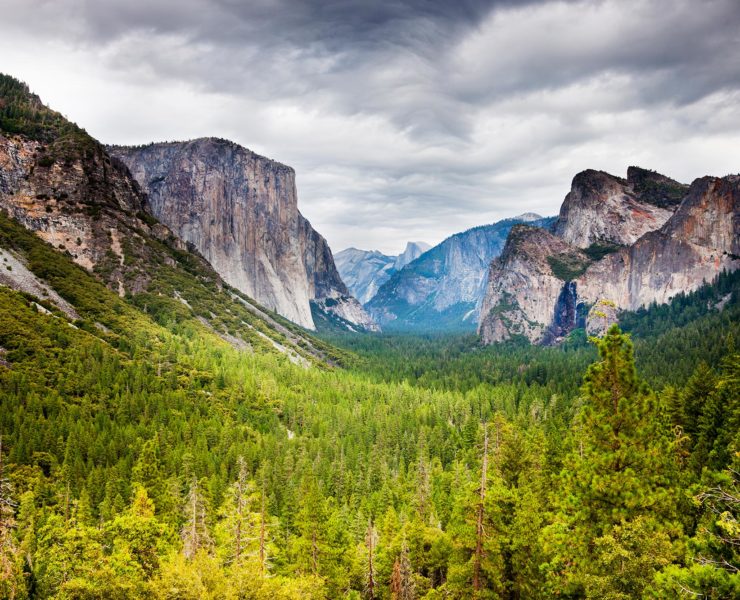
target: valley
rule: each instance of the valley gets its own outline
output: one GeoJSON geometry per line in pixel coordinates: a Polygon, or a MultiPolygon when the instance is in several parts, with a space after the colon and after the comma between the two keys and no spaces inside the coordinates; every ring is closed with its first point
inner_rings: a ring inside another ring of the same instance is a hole
{"type": "Polygon", "coordinates": [[[220,137],[134,146],[105,146],[46,105],[21,82],[2,74],[0,91],[0,598],[322,599],[561,598],[676,598],[687,588],[708,598],[733,598],[740,589],[737,532],[740,455],[740,178],[704,176],[687,186],[648,170],[631,167],[624,179],[591,169],[576,175],[557,218],[528,213],[454,234],[432,248],[414,241],[397,257],[354,248],[335,254],[299,211],[294,170],[220,137]]]}

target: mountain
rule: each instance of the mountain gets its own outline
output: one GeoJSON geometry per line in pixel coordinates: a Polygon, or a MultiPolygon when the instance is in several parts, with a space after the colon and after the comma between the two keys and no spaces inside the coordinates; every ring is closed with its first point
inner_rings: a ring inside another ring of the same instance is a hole
{"type": "Polygon", "coordinates": [[[366,304],[377,292],[380,286],[388,280],[393,273],[404,267],[430,248],[425,242],[408,242],[404,252],[396,256],[391,256],[383,254],[378,251],[367,251],[354,248],[348,248],[336,254],[335,259],[336,265],[342,279],[346,284],[350,291],[362,304],[366,304]]]}
{"type": "Polygon", "coordinates": [[[604,243],[629,246],[644,234],[659,228],[667,221],[686,192],[688,187],[658,174],[631,166],[626,180],[601,171],[587,170],[577,174],[573,180],[571,192],[566,195],[553,229],[554,233],[569,243],[585,249],[595,243],[604,243]]]}
{"type": "Polygon", "coordinates": [[[693,291],[723,272],[740,268],[740,176],[703,177],[686,186],[653,172],[631,167],[626,181],[601,172],[587,171],[576,176],[551,233],[530,226],[513,229],[501,257],[492,262],[478,330],[484,343],[491,343],[522,335],[532,342],[547,344],[558,342],[577,327],[585,327],[589,333],[600,334],[620,317],[618,312],[666,302],[678,294],[693,291]]]}
{"type": "Polygon", "coordinates": [[[315,329],[312,308],[362,329],[378,329],[343,283],[326,240],[316,232],[298,210],[295,174],[292,168],[258,155],[232,142],[213,138],[203,138],[186,142],[160,143],[134,147],[110,146],[108,152],[128,167],[147,195],[147,209],[184,241],[193,245],[228,283],[272,310],[309,329],[315,329]]]}
{"type": "Polygon", "coordinates": [[[291,360],[305,365],[327,361],[320,342],[308,337],[303,331],[266,310],[249,297],[228,285],[198,253],[192,251],[173,232],[146,211],[146,198],[124,164],[108,154],[105,148],[81,129],[46,107],[19,81],[0,74],[0,204],[3,232],[0,250],[6,263],[2,284],[37,298],[34,302],[48,311],[60,311],[66,318],[83,321],[94,334],[108,338],[116,335],[117,314],[131,311],[124,307],[132,303],[155,321],[189,323],[241,349],[255,349],[287,355],[291,360]],[[92,276],[128,303],[116,303],[90,282],[92,276]]]}
{"type": "Polygon", "coordinates": [[[405,250],[395,258],[393,265],[394,270],[398,271],[410,263],[422,254],[430,249],[430,245],[424,242],[407,242],[405,250]]]}
{"type": "Polygon", "coordinates": [[[382,327],[400,330],[474,329],[485,288],[485,279],[490,261],[500,253],[511,228],[518,223],[529,222],[548,227],[553,221],[531,213],[474,228],[451,236],[392,275],[365,307],[382,327]]]}

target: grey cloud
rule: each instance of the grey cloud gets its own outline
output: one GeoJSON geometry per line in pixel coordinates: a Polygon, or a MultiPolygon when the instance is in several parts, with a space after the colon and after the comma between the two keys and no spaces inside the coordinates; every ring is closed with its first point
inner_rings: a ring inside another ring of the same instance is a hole
{"type": "MultiPolygon", "coordinates": [[[[31,53],[59,52],[59,64],[79,62],[80,72],[99,70],[128,92],[134,105],[115,114],[80,114],[77,119],[110,142],[149,141],[141,123],[154,123],[171,138],[183,138],[183,131],[226,136],[297,168],[301,208],[336,248],[363,240],[390,251],[402,247],[406,237],[436,242],[456,229],[529,210],[554,213],[577,170],[592,167],[621,172],[634,162],[686,179],[739,163],[731,148],[740,147],[740,6],[736,0],[575,0],[571,1],[421,0],[1,0],[0,47],[3,37],[31,53]],[[147,101],[153,93],[172,95],[177,112],[147,101]]],[[[87,80],[86,94],[111,104],[110,91],[87,80]]],[[[82,77],[71,65],[67,77],[82,77]]]]}

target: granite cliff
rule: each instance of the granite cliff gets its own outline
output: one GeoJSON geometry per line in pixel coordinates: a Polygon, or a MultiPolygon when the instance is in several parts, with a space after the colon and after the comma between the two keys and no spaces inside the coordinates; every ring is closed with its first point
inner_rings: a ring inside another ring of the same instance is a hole
{"type": "Polygon", "coordinates": [[[692,291],[724,270],[732,271],[740,267],[740,176],[706,177],[696,180],[689,188],[654,172],[631,167],[626,181],[598,171],[587,171],[577,175],[551,233],[533,228],[518,228],[512,231],[500,259],[491,264],[479,327],[483,343],[491,343],[522,335],[534,343],[555,344],[575,328],[585,326],[588,332],[597,334],[616,321],[620,310],[633,310],[651,303],[664,303],[680,292],[692,291]]]}
{"type": "Polygon", "coordinates": [[[106,283],[122,295],[145,288],[150,274],[136,266],[136,260],[126,261],[126,255],[143,257],[148,250],[143,237],[162,238],[170,233],[156,222],[150,222],[143,213],[143,198],[136,182],[131,179],[125,166],[110,158],[101,146],[80,129],[62,136],[45,136],[34,139],[26,135],[14,135],[7,131],[0,133],[0,209],[60,251],[68,253],[75,263],[88,270],[100,270],[106,272],[106,283]]]}
{"type": "Polygon", "coordinates": [[[294,322],[310,329],[314,328],[312,307],[362,329],[376,329],[375,325],[342,282],[326,240],[316,232],[298,210],[294,170],[289,167],[256,154],[232,142],[210,137],[187,142],[161,143],[137,147],[110,147],[109,152],[125,164],[147,194],[147,209],[186,242],[193,245],[229,284],[294,322]]]}
{"type": "MultiPolygon", "coordinates": [[[[75,305],[95,306],[96,297],[77,297],[73,292],[56,290],[48,281],[69,275],[44,262],[45,253],[23,239],[27,229],[151,317],[168,321],[188,321],[196,327],[206,327],[237,348],[282,353],[292,361],[307,366],[315,361],[328,362],[327,356],[305,332],[267,312],[252,299],[227,285],[202,256],[173,234],[171,230],[147,212],[146,197],[126,166],[83,130],[43,104],[22,82],[0,73],[0,220],[6,235],[0,239],[0,256],[5,267],[0,284],[29,294],[40,311],[54,306],[71,320],[80,319],[75,305]]],[[[312,264],[312,272],[322,273],[331,255],[318,257],[312,264]]],[[[82,326],[107,336],[108,330],[98,323],[86,322],[82,326]]]]}
{"type": "Polygon", "coordinates": [[[680,200],[686,192],[687,187],[656,173],[630,166],[626,180],[601,171],[587,170],[577,174],[573,180],[571,190],[566,196],[553,229],[554,233],[569,243],[585,249],[595,243],[621,245],[630,245],[646,233],[659,228],[668,220],[680,200]]]}

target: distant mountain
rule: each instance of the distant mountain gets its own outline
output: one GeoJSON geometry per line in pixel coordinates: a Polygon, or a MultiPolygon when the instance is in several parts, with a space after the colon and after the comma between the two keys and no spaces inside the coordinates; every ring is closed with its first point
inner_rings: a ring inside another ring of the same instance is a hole
{"type": "Polygon", "coordinates": [[[630,166],[626,180],[600,171],[587,170],[576,175],[551,232],[535,227],[520,226],[513,229],[501,256],[492,262],[478,331],[485,344],[522,336],[535,343],[550,344],[558,342],[576,328],[585,327],[589,334],[603,334],[608,326],[619,319],[619,312],[667,302],[676,295],[692,291],[713,280],[724,270],[730,272],[740,268],[740,176],[704,177],[687,186],[651,171],[630,166]]]}
{"type": "Polygon", "coordinates": [[[430,248],[430,245],[424,242],[408,242],[405,251],[396,256],[390,256],[377,251],[369,251],[352,248],[345,249],[335,255],[335,262],[342,279],[352,294],[356,298],[363,304],[367,303],[377,292],[381,285],[387,281],[393,273],[404,267],[430,248]]]}
{"type": "Polygon", "coordinates": [[[453,235],[426,252],[392,275],[365,306],[373,316],[385,329],[407,330],[475,329],[486,283],[485,278],[491,260],[501,253],[510,229],[518,223],[531,223],[545,227],[551,226],[553,219],[529,213],[517,217],[478,227],[453,235]]]}
{"type": "Polygon", "coordinates": [[[256,154],[234,142],[212,138],[202,138],[186,142],[159,143],[136,147],[111,146],[108,151],[127,166],[148,197],[147,209],[186,242],[192,244],[228,283],[288,319],[309,329],[315,329],[313,310],[323,311],[357,329],[373,330],[378,328],[342,282],[326,240],[317,232],[298,210],[294,169],[256,154]]]}

